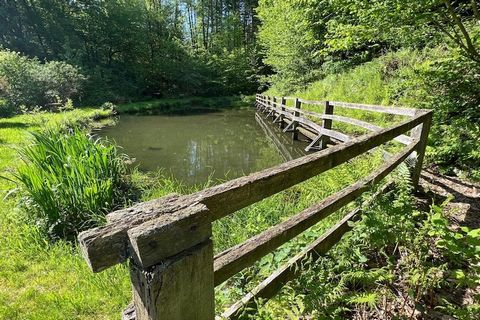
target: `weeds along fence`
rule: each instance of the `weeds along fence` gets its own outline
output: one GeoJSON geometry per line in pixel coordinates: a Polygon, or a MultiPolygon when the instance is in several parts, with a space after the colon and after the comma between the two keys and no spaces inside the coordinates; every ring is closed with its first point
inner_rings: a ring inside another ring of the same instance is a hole
{"type": "MultiPolygon", "coordinates": [[[[245,268],[249,266],[331,214],[355,200],[371,188],[409,157],[415,159],[412,169],[412,183],[417,186],[423,161],[432,115],[430,110],[410,109],[324,101],[311,101],[294,98],[279,98],[256,95],[256,105],[260,113],[267,114],[274,122],[283,124],[285,133],[291,131],[295,138],[300,132],[311,139],[308,149],[315,148],[322,150],[255,173],[188,195],[171,195],[155,200],[138,204],[130,208],[110,213],[105,226],[87,230],[79,235],[79,242],[85,258],[92,270],[98,272],[128,260],[133,293],[133,302],[124,312],[123,319],[166,319],[215,319],[214,288],[245,268]],[[213,256],[212,222],[337,166],[395,139],[405,145],[401,151],[387,158],[383,164],[366,177],[244,242],[213,256]],[[382,128],[357,119],[334,115],[334,107],[346,108],[404,116],[406,120],[388,128],[382,128]],[[333,120],[365,128],[372,132],[354,138],[331,128],[333,120]],[[322,105],[324,112],[319,114],[301,109],[302,104],[322,105]],[[287,106],[287,99],[293,100],[293,107],[287,106]],[[321,125],[309,118],[320,118],[321,125]],[[338,142],[327,148],[327,143],[338,142]]],[[[361,215],[362,205],[346,215],[337,224],[291,259],[218,317],[236,319],[244,316],[246,312],[255,312],[258,303],[274,296],[284,284],[298,276],[304,259],[317,259],[334,246],[349,229],[349,222],[361,215]]]]}

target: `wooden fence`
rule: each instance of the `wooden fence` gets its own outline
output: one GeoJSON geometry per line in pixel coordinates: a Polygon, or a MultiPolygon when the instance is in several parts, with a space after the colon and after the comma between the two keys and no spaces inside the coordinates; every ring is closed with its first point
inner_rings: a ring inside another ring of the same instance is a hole
{"type": "MultiPolygon", "coordinates": [[[[133,292],[133,304],[125,310],[124,319],[163,319],[167,320],[184,319],[210,320],[215,318],[214,297],[214,288],[257,261],[326,217],[358,198],[381,180],[406,159],[413,156],[416,160],[412,169],[412,182],[417,185],[424,155],[432,114],[430,110],[395,108],[338,102],[312,101],[293,98],[293,108],[287,106],[286,99],[257,95],[256,104],[259,111],[267,114],[277,123],[283,123],[285,132],[291,131],[295,138],[299,132],[312,139],[308,149],[317,148],[322,150],[259,172],[255,173],[188,195],[170,195],[163,198],[138,204],[130,208],[110,213],[105,226],[88,230],[79,235],[79,242],[85,258],[92,270],[98,272],[128,260],[133,292]],[[346,162],[392,140],[396,140],[406,145],[402,151],[390,156],[383,165],[364,178],[244,242],[213,256],[212,222],[346,162]],[[355,119],[334,115],[334,107],[358,109],[370,112],[381,112],[407,117],[402,122],[388,128],[383,128],[355,119]],[[332,121],[338,121],[366,128],[373,132],[357,137],[352,137],[332,129],[332,121]],[[319,104],[324,106],[324,114],[318,114],[301,109],[302,104],[319,104]],[[315,117],[322,120],[321,126],[308,118],[315,117]],[[330,141],[342,142],[325,148],[330,141]]],[[[298,276],[301,271],[301,262],[307,257],[314,260],[329,250],[349,229],[348,222],[361,215],[362,205],[348,214],[334,226],[262,282],[243,298],[221,314],[220,318],[240,318],[245,311],[255,311],[258,298],[269,299],[277,293],[285,283],[298,276]]]]}

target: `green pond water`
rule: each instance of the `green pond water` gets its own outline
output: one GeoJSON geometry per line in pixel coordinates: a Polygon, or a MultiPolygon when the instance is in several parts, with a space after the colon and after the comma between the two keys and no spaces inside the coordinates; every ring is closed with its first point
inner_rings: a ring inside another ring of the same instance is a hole
{"type": "Polygon", "coordinates": [[[177,116],[163,116],[159,115],[139,116],[122,115],[116,125],[101,130],[99,135],[114,141],[123,148],[123,152],[136,159],[134,163],[143,171],[153,171],[162,168],[179,180],[189,185],[205,183],[209,178],[224,180],[232,179],[244,175],[305,155],[304,149],[307,143],[292,141],[291,136],[284,133],[263,116],[256,115],[254,108],[226,110],[220,112],[177,116]]]}

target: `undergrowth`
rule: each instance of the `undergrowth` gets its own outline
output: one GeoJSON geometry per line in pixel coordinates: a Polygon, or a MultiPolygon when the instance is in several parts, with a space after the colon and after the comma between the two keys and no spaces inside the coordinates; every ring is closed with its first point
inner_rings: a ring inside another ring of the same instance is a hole
{"type": "Polygon", "coordinates": [[[433,318],[478,319],[480,315],[480,301],[477,290],[480,280],[480,229],[471,230],[465,227],[457,230],[450,228],[448,219],[442,211],[447,202],[437,205],[432,205],[430,211],[424,212],[417,210],[413,201],[408,171],[401,167],[394,175],[396,187],[382,196],[365,210],[360,221],[354,223],[354,229],[320,261],[313,263],[306,263],[303,267],[307,269],[298,280],[283,290],[282,297],[267,304],[255,319],[276,319],[282,314],[290,318],[299,318],[307,314],[315,319],[420,319],[433,318]]]}
{"type": "Polygon", "coordinates": [[[94,120],[108,116],[108,112],[96,109],[77,109],[62,113],[29,113],[6,119],[0,119],[0,175],[8,177],[10,180],[0,179],[0,214],[0,319],[33,319],[37,320],[53,319],[116,319],[131,297],[128,270],[123,266],[118,266],[95,275],[91,272],[77,249],[70,243],[61,240],[53,243],[47,240],[41,229],[34,223],[27,223],[25,218],[28,213],[18,207],[19,196],[14,183],[10,181],[17,167],[20,163],[16,149],[29,143],[29,131],[38,132],[49,126],[57,127],[73,123],[91,126],[94,120]]]}

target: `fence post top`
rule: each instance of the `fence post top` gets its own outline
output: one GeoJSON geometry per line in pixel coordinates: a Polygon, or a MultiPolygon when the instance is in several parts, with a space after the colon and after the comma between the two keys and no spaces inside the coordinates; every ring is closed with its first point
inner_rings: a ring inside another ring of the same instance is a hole
{"type": "Polygon", "coordinates": [[[201,242],[211,234],[210,222],[207,208],[192,197],[186,196],[171,195],[159,199],[138,204],[130,208],[117,211],[110,214],[107,225],[87,230],[79,234],[78,239],[82,253],[92,271],[99,272],[124,261],[129,258],[134,258],[138,265],[145,266],[186,249],[197,241],[201,242]],[[181,237],[185,241],[180,241],[177,237],[181,237]]]}

